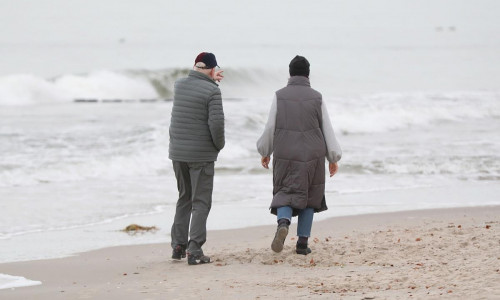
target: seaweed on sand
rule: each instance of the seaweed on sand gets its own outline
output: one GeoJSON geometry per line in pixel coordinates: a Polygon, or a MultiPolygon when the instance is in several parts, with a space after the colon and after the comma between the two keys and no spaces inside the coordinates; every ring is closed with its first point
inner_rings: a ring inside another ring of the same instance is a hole
{"type": "Polygon", "coordinates": [[[125,229],[121,230],[122,231],[132,235],[139,233],[151,232],[155,232],[159,229],[155,226],[143,226],[136,224],[130,224],[132,225],[128,225],[125,229]]]}

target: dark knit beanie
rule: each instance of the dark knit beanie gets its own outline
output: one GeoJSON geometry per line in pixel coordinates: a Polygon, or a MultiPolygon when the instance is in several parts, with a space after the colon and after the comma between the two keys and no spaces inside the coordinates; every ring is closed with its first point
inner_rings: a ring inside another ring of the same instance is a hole
{"type": "Polygon", "coordinates": [[[289,70],[290,76],[302,76],[309,77],[310,69],[310,65],[308,61],[305,57],[297,55],[291,61],[289,65],[289,70]]]}

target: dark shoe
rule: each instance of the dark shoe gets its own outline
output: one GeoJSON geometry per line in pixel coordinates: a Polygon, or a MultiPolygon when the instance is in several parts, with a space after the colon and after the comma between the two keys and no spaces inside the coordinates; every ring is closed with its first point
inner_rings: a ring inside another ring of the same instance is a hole
{"type": "Polygon", "coordinates": [[[179,260],[181,260],[181,258],[185,258],[186,256],[186,246],[184,245],[176,245],[172,252],[172,259],[179,260]]]}
{"type": "Polygon", "coordinates": [[[297,254],[306,255],[311,253],[313,251],[305,244],[297,243],[296,248],[296,252],[297,254]]]}
{"type": "Polygon", "coordinates": [[[286,237],[288,233],[288,228],[290,227],[286,224],[279,224],[276,233],[271,245],[271,249],[275,252],[278,253],[282,251],[286,237]]]}
{"type": "Polygon", "coordinates": [[[188,253],[188,264],[190,265],[194,265],[210,263],[210,257],[206,256],[203,254],[192,254],[188,253]]]}

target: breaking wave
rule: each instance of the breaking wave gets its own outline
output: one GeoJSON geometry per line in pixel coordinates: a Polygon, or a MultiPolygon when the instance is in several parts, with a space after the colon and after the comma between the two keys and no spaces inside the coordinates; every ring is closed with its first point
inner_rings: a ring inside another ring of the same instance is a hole
{"type": "MultiPolygon", "coordinates": [[[[68,74],[53,78],[47,79],[28,74],[19,74],[0,77],[0,106],[31,105],[35,104],[71,102],[78,99],[113,100],[167,99],[173,96],[173,86],[176,79],[186,76],[190,69],[179,69],[151,70],[138,70],[116,71],[103,70],[84,74],[68,74]]],[[[275,82],[282,82],[277,78],[287,78],[276,72],[263,72],[259,70],[237,69],[227,69],[224,74],[230,74],[224,81],[224,97],[230,97],[253,96],[271,93],[276,86],[275,82]],[[262,88],[268,85],[268,89],[262,88]],[[259,85],[259,89],[254,88],[259,85]]]]}
{"type": "Polygon", "coordinates": [[[500,93],[494,92],[442,92],[440,93],[381,93],[350,98],[327,99],[330,114],[344,134],[355,133],[365,133],[382,132],[419,126],[433,125],[442,121],[465,122],[474,119],[500,119],[500,93]]]}

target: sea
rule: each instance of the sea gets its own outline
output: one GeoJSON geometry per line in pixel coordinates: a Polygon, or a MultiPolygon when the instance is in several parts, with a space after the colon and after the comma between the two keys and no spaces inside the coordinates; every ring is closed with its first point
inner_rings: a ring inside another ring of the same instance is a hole
{"type": "MultiPolygon", "coordinates": [[[[272,171],[261,168],[256,142],[264,129],[274,92],[288,83],[288,63],[296,54],[305,56],[311,62],[311,86],[321,92],[343,153],[338,174],[326,181],[327,211],[315,216],[316,220],[337,216],[449,207],[500,205],[500,3],[496,1],[437,0],[315,1],[186,1],[76,0],[14,1],[0,0],[1,37],[0,42],[0,253],[0,263],[64,257],[99,248],[122,245],[169,242],[178,189],[168,155],[169,126],[175,80],[188,74],[199,51],[214,52],[225,77],[221,83],[226,126],[226,145],[216,162],[212,212],[208,220],[208,230],[275,224],[275,217],[268,212],[272,193],[272,171]],[[121,230],[131,224],[157,227],[157,231],[129,235],[121,230]]],[[[6,274],[0,275],[0,289],[40,283],[6,274]]]]}

